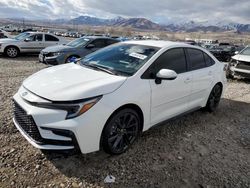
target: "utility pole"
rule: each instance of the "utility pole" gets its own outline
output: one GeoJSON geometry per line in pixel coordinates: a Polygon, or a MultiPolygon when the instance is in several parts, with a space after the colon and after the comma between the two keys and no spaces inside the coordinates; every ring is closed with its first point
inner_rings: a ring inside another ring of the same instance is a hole
{"type": "Polygon", "coordinates": [[[25,18],[23,18],[23,29],[25,29],[25,18]]]}

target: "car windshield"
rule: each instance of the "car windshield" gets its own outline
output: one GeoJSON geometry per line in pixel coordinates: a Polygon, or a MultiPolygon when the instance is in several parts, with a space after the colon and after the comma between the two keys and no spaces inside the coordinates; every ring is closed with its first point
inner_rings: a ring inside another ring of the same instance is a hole
{"type": "Polygon", "coordinates": [[[127,76],[131,76],[137,72],[159,49],[159,48],[148,46],[132,44],[120,43],[118,44],[112,45],[97,51],[96,52],[91,54],[80,60],[80,65],[85,66],[93,66],[109,70],[109,71],[119,75],[127,76]]]}
{"type": "Polygon", "coordinates": [[[74,40],[68,43],[67,46],[76,47],[78,47],[86,45],[89,41],[89,39],[87,38],[81,38],[74,40]]]}
{"type": "Polygon", "coordinates": [[[240,54],[243,55],[250,55],[250,47],[248,47],[243,50],[242,51],[240,54]]]}
{"type": "Polygon", "coordinates": [[[18,35],[13,39],[19,40],[21,40],[25,39],[30,36],[31,33],[22,33],[18,35]]]}

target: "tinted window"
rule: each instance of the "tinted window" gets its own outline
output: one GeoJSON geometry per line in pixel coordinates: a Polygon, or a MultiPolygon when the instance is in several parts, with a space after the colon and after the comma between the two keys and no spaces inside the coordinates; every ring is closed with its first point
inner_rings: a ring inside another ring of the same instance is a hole
{"type": "Polygon", "coordinates": [[[43,37],[43,35],[41,34],[34,34],[36,35],[32,35],[27,38],[30,39],[32,41],[42,41],[43,37]]]}
{"type": "Polygon", "coordinates": [[[161,55],[155,62],[155,75],[159,70],[164,69],[168,69],[173,70],[177,73],[179,74],[180,73],[186,72],[186,60],[184,52],[185,51],[181,48],[176,48],[178,49],[173,49],[169,50],[161,55]]]}
{"type": "Polygon", "coordinates": [[[59,41],[59,39],[51,35],[47,35],[46,33],[45,37],[45,41],[59,41]]]}
{"type": "Polygon", "coordinates": [[[93,44],[95,45],[95,48],[102,48],[106,46],[105,41],[106,40],[101,39],[97,39],[92,42],[90,43],[93,44]]]}
{"type": "Polygon", "coordinates": [[[119,41],[108,39],[106,41],[106,45],[110,45],[118,42],[119,41]]]}
{"type": "Polygon", "coordinates": [[[205,63],[206,61],[206,66],[211,66],[215,64],[214,60],[209,56],[205,53],[204,52],[205,63]]]}
{"type": "Polygon", "coordinates": [[[201,50],[193,49],[187,49],[188,52],[191,65],[191,69],[194,70],[200,69],[206,67],[205,61],[204,59],[203,52],[201,50]]]}
{"type": "Polygon", "coordinates": [[[43,39],[43,35],[41,34],[37,34],[35,35],[34,36],[33,41],[42,41],[43,39]]]}

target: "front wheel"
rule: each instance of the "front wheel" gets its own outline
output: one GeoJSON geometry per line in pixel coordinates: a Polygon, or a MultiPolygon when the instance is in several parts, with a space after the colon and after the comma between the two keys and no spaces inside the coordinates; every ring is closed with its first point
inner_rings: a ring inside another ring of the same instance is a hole
{"type": "Polygon", "coordinates": [[[10,46],[12,47],[7,47],[5,51],[5,52],[8,57],[13,58],[17,57],[19,54],[19,50],[15,47],[10,46]]]}
{"type": "Polygon", "coordinates": [[[218,106],[221,98],[222,92],[222,86],[218,84],[216,84],[212,90],[209,96],[205,109],[210,112],[214,112],[218,106]]]}
{"type": "Polygon", "coordinates": [[[120,154],[126,151],[136,139],[138,137],[140,130],[140,124],[141,122],[137,112],[135,110],[131,109],[124,109],[114,114],[107,123],[103,131],[102,139],[102,143],[101,143],[104,150],[106,152],[110,154],[120,154]]]}

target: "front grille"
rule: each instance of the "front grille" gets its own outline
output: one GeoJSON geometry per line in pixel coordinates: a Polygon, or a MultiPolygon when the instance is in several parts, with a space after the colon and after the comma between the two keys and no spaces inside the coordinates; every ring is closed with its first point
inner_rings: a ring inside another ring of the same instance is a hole
{"type": "Polygon", "coordinates": [[[239,61],[239,62],[236,67],[237,68],[241,69],[250,70],[250,62],[239,61]]]}
{"type": "Polygon", "coordinates": [[[40,134],[37,126],[32,116],[28,115],[27,114],[25,110],[16,102],[14,100],[14,117],[19,126],[22,128],[25,133],[35,141],[38,142],[42,142],[43,140],[43,139],[40,134]]]}

